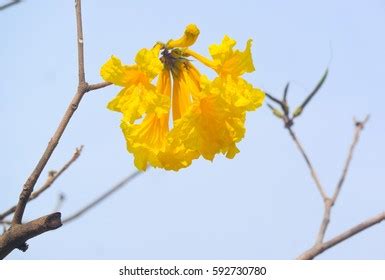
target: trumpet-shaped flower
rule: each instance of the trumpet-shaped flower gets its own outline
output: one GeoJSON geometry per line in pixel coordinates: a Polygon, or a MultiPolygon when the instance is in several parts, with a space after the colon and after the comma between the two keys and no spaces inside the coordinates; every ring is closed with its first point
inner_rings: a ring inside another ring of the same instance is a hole
{"type": "Polygon", "coordinates": [[[145,170],[149,165],[170,170],[177,170],[189,166],[193,160],[202,157],[212,161],[216,154],[222,153],[232,159],[239,151],[236,145],[245,136],[245,126],[246,112],[255,110],[262,105],[265,94],[242,78],[243,74],[253,72],[254,68],[251,53],[251,40],[247,41],[245,51],[234,50],[236,42],[226,35],[221,44],[209,46],[211,60],[190,49],[199,36],[199,29],[191,23],[180,38],[163,43],[156,43],[152,49],[141,49],[136,56],[134,65],[129,66],[123,65],[118,58],[113,56],[101,67],[101,75],[105,80],[123,88],[113,100],[108,104],[108,108],[123,114],[121,126],[127,145],[127,150],[134,155],[135,166],[140,170],[145,170]],[[191,61],[191,57],[214,70],[218,76],[211,80],[201,74],[191,61]]]}
{"type": "Polygon", "coordinates": [[[116,98],[109,102],[108,108],[115,111],[123,113],[123,118],[131,123],[140,118],[146,113],[156,112],[160,114],[168,112],[169,106],[169,99],[158,93],[155,86],[150,82],[163,70],[163,64],[158,60],[159,48],[154,48],[153,50],[141,49],[138,53],[135,59],[136,64],[131,66],[123,65],[119,59],[113,56],[101,67],[101,75],[103,79],[116,85],[124,87],[119,93],[116,98]]]}

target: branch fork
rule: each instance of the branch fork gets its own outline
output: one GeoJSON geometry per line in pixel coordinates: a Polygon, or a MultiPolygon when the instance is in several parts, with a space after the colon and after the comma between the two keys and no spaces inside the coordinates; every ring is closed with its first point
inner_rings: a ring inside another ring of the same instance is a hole
{"type": "Polygon", "coordinates": [[[12,221],[11,226],[4,234],[0,236],[0,258],[3,258],[16,248],[27,249],[27,246],[23,245],[26,240],[49,230],[55,229],[61,226],[61,217],[60,213],[54,213],[37,219],[28,223],[22,224],[22,221],[27,203],[29,202],[37,181],[58,144],[68,124],[86,92],[102,88],[111,84],[109,83],[101,83],[90,85],[86,82],[85,76],[84,57],[84,43],[82,25],[81,0],[76,0],[75,5],[77,29],[78,75],[78,85],[77,90],[72,100],[69,104],[57,128],[40,159],[32,172],[26,181],[19,196],[19,200],[14,210],[12,208],[1,215],[2,219],[14,211],[14,215],[12,221]]]}
{"type": "Polygon", "coordinates": [[[361,133],[369,119],[369,115],[362,121],[358,121],[353,119],[355,130],[352,143],[349,149],[348,153],[342,173],[335,188],[333,195],[329,196],[322,185],[315,169],[312,164],[310,159],[298,138],[292,128],[295,119],[301,115],[306,107],[323,85],[328,75],[328,68],[323,75],[313,91],[309,94],[298,108],[294,110],[294,114],[290,115],[290,110],[287,101],[289,82],[284,89],[282,100],[275,97],[270,94],[266,94],[269,99],[280,106],[281,110],[277,109],[270,104],[267,104],[275,116],[282,120],[292,139],[305,161],[314,182],[323,201],[324,207],[324,213],[314,245],[309,249],[300,255],[297,259],[312,259],[328,249],[364,230],[384,220],[385,220],[385,212],[381,213],[376,216],[365,221],[325,242],[325,235],[330,222],[332,209],[338,198],[349,169],[353,154],[360,137],[361,133]]]}

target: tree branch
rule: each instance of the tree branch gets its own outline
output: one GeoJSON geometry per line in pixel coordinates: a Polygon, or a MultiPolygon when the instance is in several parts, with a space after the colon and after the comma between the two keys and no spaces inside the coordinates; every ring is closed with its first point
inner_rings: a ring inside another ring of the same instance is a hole
{"type": "Polygon", "coordinates": [[[381,213],[360,223],[344,232],[331,239],[330,240],[314,246],[297,257],[297,259],[302,260],[308,260],[312,259],[343,241],[350,238],[364,230],[365,230],[385,220],[385,211],[381,213]]]}
{"type": "Polygon", "coordinates": [[[63,220],[63,224],[66,224],[70,222],[84,214],[86,212],[90,210],[106,199],[110,196],[135,178],[139,175],[143,173],[144,172],[136,171],[125,178],[119,182],[110,189],[88,204],[87,205],[71,215],[64,219],[63,220]]]}
{"type": "Polygon", "coordinates": [[[103,88],[108,86],[112,84],[113,83],[105,82],[100,82],[102,83],[93,84],[89,84],[87,87],[87,92],[90,91],[91,91],[103,88]]]}
{"type": "Polygon", "coordinates": [[[0,259],[4,258],[12,251],[17,248],[23,251],[27,250],[28,246],[25,242],[28,240],[45,232],[59,228],[62,225],[61,220],[61,214],[57,212],[52,214],[42,217],[32,221],[25,224],[15,224],[10,227],[4,234],[0,236],[0,259]]]}
{"type": "MultiPolygon", "coordinates": [[[[78,158],[81,154],[83,147],[84,146],[80,146],[80,147],[76,149],[73,155],[69,161],[57,172],[50,172],[48,177],[46,181],[39,189],[32,193],[28,200],[28,202],[29,202],[35,199],[42,193],[51,187],[51,186],[61,174],[69,168],[78,158]]],[[[16,205],[4,212],[0,214],[0,221],[4,219],[6,217],[15,212],[16,208],[16,205]]]]}
{"type": "Polygon", "coordinates": [[[285,127],[288,131],[291,137],[304,159],[310,171],[311,175],[324,202],[324,211],[318,234],[314,245],[309,249],[298,257],[298,259],[311,259],[320,254],[327,249],[332,247],[346,239],[375,224],[381,222],[384,218],[384,213],[383,213],[356,226],[344,233],[326,242],[324,242],[325,235],[330,221],[331,211],[338,198],[349,169],[355,149],[359,141],[361,133],[369,118],[369,115],[362,121],[358,121],[354,120],[355,124],[355,131],[341,175],[336,186],[332,197],[330,198],[325,191],[313,166],[301,143],[292,129],[294,119],[301,115],[302,111],[323,85],[328,75],[328,68],[314,89],[303,102],[294,112],[292,117],[289,116],[289,108],[287,102],[287,97],[289,85],[287,84],[284,90],[282,101],[269,94],[266,94],[269,99],[280,105],[282,112],[269,104],[268,105],[274,115],[283,121],[285,127]]]}
{"type": "Polygon", "coordinates": [[[320,194],[324,201],[328,200],[328,197],[323,187],[320,182],[319,178],[312,164],[303,147],[293,130],[292,130],[290,126],[286,126],[292,139],[295,143],[300,152],[304,159],[310,171],[312,177],[315,183],[320,194]]]}
{"type": "Polygon", "coordinates": [[[352,159],[355,148],[360,138],[361,133],[364,128],[370,117],[368,114],[362,122],[354,120],[355,128],[354,137],[353,135],[353,140],[349,149],[348,155],[346,159],[344,167],[340,178],[335,189],[335,191],[332,198],[332,205],[334,205],[337,199],[348,172],[349,167],[352,159]]]}
{"type": "Polygon", "coordinates": [[[316,244],[320,244],[323,242],[326,232],[328,226],[330,221],[331,212],[332,208],[336,202],[348,172],[349,167],[352,159],[355,148],[358,143],[362,131],[365,125],[369,119],[369,115],[361,122],[355,120],[355,130],[352,142],[350,147],[348,153],[342,173],[340,178],[336,186],[333,196],[324,201],[324,213],[322,221],[320,227],[318,235],[317,234],[316,244]]]}
{"type": "Polygon", "coordinates": [[[47,163],[56,147],[74,113],[78,107],[85,93],[93,88],[97,89],[106,85],[102,83],[89,89],[85,79],[83,39],[81,5],[81,0],[76,0],[75,3],[76,10],[77,32],[78,60],[78,72],[79,80],[77,92],[68,106],[62,119],[54,134],[50,140],[44,152],[39,161],[24,185],[21,193],[19,199],[12,222],[14,224],[21,224],[26,205],[37,181],[47,163]]]}
{"type": "Polygon", "coordinates": [[[84,56],[84,42],[83,38],[82,21],[81,4],[81,0],[75,0],[76,19],[77,29],[77,39],[78,59],[78,77],[79,85],[77,86],[81,87],[86,83],[85,78],[84,56]]]}
{"type": "Polygon", "coordinates": [[[22,1],[20,0],[12,0],[14,1],[10,1],[10,2],[0,6],[0,10],[3,10],[12,6],[16,4],[18,4],[22,1]]]}

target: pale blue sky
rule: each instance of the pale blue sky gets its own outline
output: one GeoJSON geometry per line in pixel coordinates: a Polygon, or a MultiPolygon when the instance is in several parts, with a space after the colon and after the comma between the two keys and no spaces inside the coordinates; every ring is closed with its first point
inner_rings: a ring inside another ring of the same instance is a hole
{"type": "MultiPolygon", "coordinates": [[[[250,37],[254,40],[253,53],[256,72],[246,76],[251,83],[279,96],[287,81],[292,82],[288,100],[295,106],[316,84],[326,67],[330,66],[330,75],[321,91],[294,126],[319,173],[322,182],[330,193],[337,182],[353,133],[352,116],[362,118],[369,112],[372,117],[363,133],[347,180],[333,213],[328,238],[383,210],[385,203],[384,143],[385,139],[384,81],[385,49],[385,2],[381,0],[361,1],[245,1],[96,1],[84,0],[83,5],[86,75],[90,83],[100,82],[99,68],[112,53],[130,64],[139,48],[152,46],[155,41],[166,41],[181,34],[188,23],[198,24],[202,34],[193,49],[207,55],[208,44],[218,43],[225,33],[237,40],[241,48],[250,37]]],[[[323,211],[322,203],[303,161],[280,122],[265,107],[248,115],[246,137],[240,144],[241,153],[232,161],[220,156],[212,163],[201,159],[188,168],[177,173],[154,169],[138,178],[116,195],[73,223],[31,240],[28,253],[15,252],[9,257],[17,259],[292,259],[310,246],[314,240],[323,211]]],[[[74,1],[26,1],[0,13],[0,77],[0,130],[1,210],[15,203],[23,183],[37,162],[74,92],[77,84],[74,1]]],[[[63,216],[70,214],[134,170],[131,154],[127,154],[119,126],[120,115],[106,110],[105,105],[120,90],[113,86],[87,94],[71,122],[37,186],[42,184],[48,170],[58,168],[71,157],[76,146],[85,145],[81,158],[38,200],[28,205],[26,218],[34,218],[52,211],[59,193],[65,193],[67,199],[62,209],[63,216]]],[[[385,224],[380,224],[324,253],[320,259],[385,259],[385,224]]]]}

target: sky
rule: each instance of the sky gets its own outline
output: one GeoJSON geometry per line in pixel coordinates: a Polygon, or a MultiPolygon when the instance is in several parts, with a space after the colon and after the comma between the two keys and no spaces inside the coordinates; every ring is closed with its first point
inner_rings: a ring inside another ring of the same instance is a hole
{"type": "MultiPolygon", "coordinates": [[[[289,104],[295,108],[318,82],[327,67],[330,73],[323,87],[293,127],[309,155],[327,192],[332,193],[340,175],[353,134],[353,118],[362,119],[368,114],[372,116],[364,130],[339,199],[333,210],[326,240],[384,210],[385,200],[385,148],[384,71],[385,59],[385,2],[380,0],[355,1],[277,1],[159,1],[86,1],[82,2],[86,77],[89,83],[102,82],[99,71],[102,64],[113,54],[127,64],[133,63],[136,52],[143,47],[150,47],[156,42],[179,37],[188,23],[195,23],[202,32],[193,49],[207,56],[209,44],[219,43],[225,34],[237,40],[239,48],[243,49],[248,39],[253,38],[252,52],[256,71],[244,77],[252,84],[279,97],[286,83],[290,81],[289,104]]],[[[153,169],[139,176],[116,194],[77,220],[29,241],[30,249],[25,253],[14,251],[9,259],[292,259],[310,247],[314,242],[323,213],[323,204],[303,159],[280,122],[265,105],[260,110],[248,113],[246,138],[238,145],[241,151],[232,161],[220,155],[212,162],[201,159],[194,162],[189,168],[176,172],[153,169]]],[[[15,204],[23,184],[38,161],[76,89],[77,79],[76,27],[73,1],[26,0],[0,13],[0,98],[0,132],[0,180],[0,212],[15,204]]],[[[106,105],[119,91],[119,87],[111,86],[86,94],[36,186],[42,185],[49,170],[58,169],[71,157],[76,147],[84,145],[82,156],[38,199],[28,204],[25,219],[29,220],[52,212],[61,193],[65,194],[66,199],[60,210],[65,218],[135,170],[132,155],[126,152],[124,139],[119,128],[120,115],[106,109],[106,105]]],[[[367,230],[323,253],[318,259],[385,259],[385,222],[367,230]]]]}

